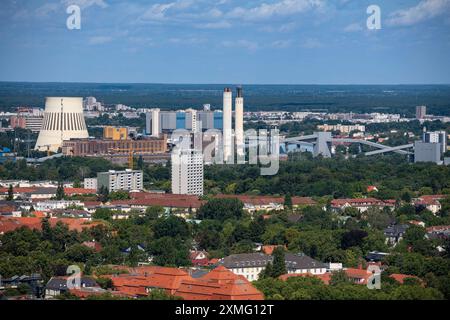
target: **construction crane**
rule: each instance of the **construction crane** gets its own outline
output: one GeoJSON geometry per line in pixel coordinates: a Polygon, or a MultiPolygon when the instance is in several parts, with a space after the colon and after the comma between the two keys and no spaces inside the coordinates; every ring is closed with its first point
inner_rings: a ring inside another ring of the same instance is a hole
{"type": "Polygon", "coordinates": [[[148,149],[150,148],[112,148],[108,149],[109,152],[113,151],[114,152],[121,152],[128,153],[128,165],[129,169],[133,170],[134,166],[134,155],[138,152],[154,153],[148,149]]]}

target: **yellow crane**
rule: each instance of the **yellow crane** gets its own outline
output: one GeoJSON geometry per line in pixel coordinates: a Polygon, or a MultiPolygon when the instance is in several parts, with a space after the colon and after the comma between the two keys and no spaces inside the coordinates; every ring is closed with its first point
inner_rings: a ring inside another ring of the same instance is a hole
{"type": "Polygon", "coordinates": [[[137,152],[141,152],[154,153],[148,149],[150,148],[134,148],[130,147],[132,148],[112,148],[108,149],[111,153],[111,151],[118,152],[123,152],[128,153],[128,165],[129,169],[133,169],[134,165],[134,156],[137,152]]]}

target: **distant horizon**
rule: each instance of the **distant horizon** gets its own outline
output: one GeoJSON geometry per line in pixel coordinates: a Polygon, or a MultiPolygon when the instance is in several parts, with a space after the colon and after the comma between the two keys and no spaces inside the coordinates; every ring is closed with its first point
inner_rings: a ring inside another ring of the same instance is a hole
{"type": "Polygon", "coordinates": [[[250,86],[254,85],[263,86],[450,86],[450,83],[372,83],[374,84],[368,83],[242,83],[222,82],[224,83],[216,82],[207,83],[187,82],[114,82],[80,81],[22,81],[0,80],[0,83],[25,83],[54,84],[107,84],[118,85],[122,84],[137,85],[211,85],[250,86]]]}

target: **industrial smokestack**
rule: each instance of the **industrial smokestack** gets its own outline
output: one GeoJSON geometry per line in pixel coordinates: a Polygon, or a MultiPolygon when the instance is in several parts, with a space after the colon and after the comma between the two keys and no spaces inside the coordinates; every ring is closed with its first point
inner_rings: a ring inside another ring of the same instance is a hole
{"type": "Polygon", "coordinates": [[[229,88],[225,88],[223,96],[223,153],[224,159],[226,163],[231,163],[233,155],[232,131],[232,90],[229,88]]]}
{"type": "Polygon", "coordinates": [[[235,126],[236,146],[238,161],[238,163],[245,161],[245,153],[244,130],[243,120],[244,112],[244,103],[243,92],[242,87],[237,87],[237,96],[235,100],[235,126]]]}

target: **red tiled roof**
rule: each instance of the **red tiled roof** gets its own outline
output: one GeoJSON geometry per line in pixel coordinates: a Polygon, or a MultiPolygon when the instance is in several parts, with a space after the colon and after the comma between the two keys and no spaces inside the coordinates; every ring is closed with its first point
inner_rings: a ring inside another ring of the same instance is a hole
{"type": "Polygon", "coordinates": [[[419,277],[411,275],[401,274],[391,274],[389,277],[393,279],[402,284],[403,284],[405,279],[409,278],[413,278],[419,280],[422,284],[422,280],[419,277]]]}
{"type": "Polygon", "coordinates": [[[291,274],[285,274],[280,276],[279,279],[285,281],[289,278],[294,277],[312,277],[320,279],[323,283],[328,285],[330,283],[332,275],[331,273],[319,274],[314,274],[308,273],[298,274],[295,273],[291,274]]]}
{"type": "Polygon", "coordinates": [[[222,266],[219,266],[201,278],[189,281],[183,281],[180,286],[180,287],[175,293],[176,296],[180,296],[185,300],[263,300],[264,298],[263,294],[251,285],[251,283],[242,276],[237,276],[229,270],[222,266]]]}
{"type": "MultiPolygon", "coordinates": [[[[273,251],[278,247],[283,247],[282,245],[264,245],[262,248],[262,252],[263,252],[268,255],[272,255],[273,251]]],[[[284,246],[285,250],[286,248],[286,246],[284,246]]]]}
{"type": "Polygon", "coordinates": [[[345,205],[348,204],[352,206],[364,205],[375,206],[373,205],[382,206],[388,206],[394,204],[395,204],[395,200],[387,200],[383,201],[378,199],[372,198],[357,198],[355,199],[335,199],[331,201],[331,205],[334,207],[340,207],[345,205]]]}
{"type": "MultiPolygon", "coordinates": [[[[29,193],[34,192],[39,189],[35,187],[13,187],[13,191],[15,194],[18,193],[29,193]]],[[[0,188],[0,193],[7,193],[9,189],[10,188],[0,188]]]]}
{"type": "Polygon", "coordinates": [[[64,188],[64,191],[66,195],[74,195],[91,194],[96,194],[97,192],[97,190],[93,189],[75,188],[64,188]]]}
{"type": "MultiPolygon", "coordinates": [[[[241,195],[225,195],[217,195],[216,198],[237,198],[245,204],[256,205],[268,205],[272,203],[284,204],[284,197],[263,196],[241,195]]],[[[308,197],[292,197],[292,205],[316,205],[317,203],[312,199],[308,197]]]]}
{"type": "Polygon", "coordinates": [[[441,226],[434,226],[426,228],[426,231],[429,232],[439,232],[444,231],[450,229],[450,225],[443,225],[441,226]]]}
{"type": "MultiPolygon", "coordinates": [[[[0,233],[12,231],[22,227],[27,227],[31,229],[41,230],[42,224],[42,218],[36,217],[22,217],[18,218],[12,217],[0,217],[0,233]]],[[[69,230],[74,230],[80,232],[84,229],[88,229],[103,223],[99,222],[92,222],[82,219],[58,218],[52,218],[48,220],[53,228],[58,222],[62,222],[68,226],[69,230]]]]}

